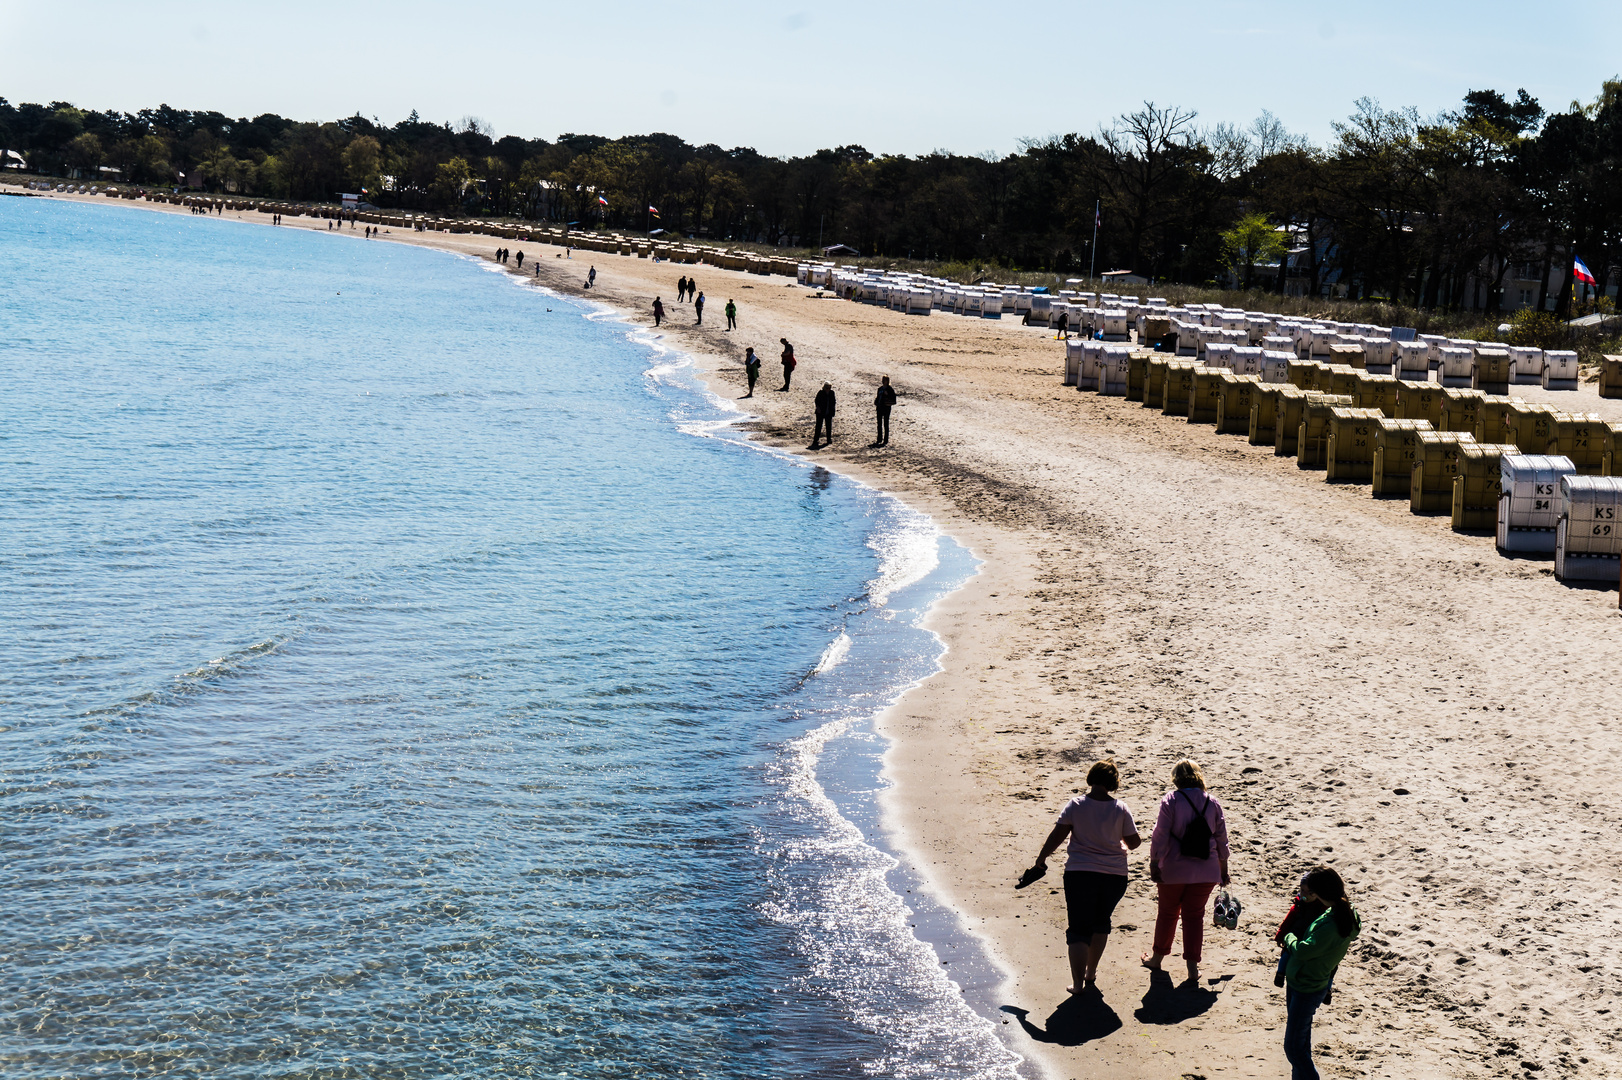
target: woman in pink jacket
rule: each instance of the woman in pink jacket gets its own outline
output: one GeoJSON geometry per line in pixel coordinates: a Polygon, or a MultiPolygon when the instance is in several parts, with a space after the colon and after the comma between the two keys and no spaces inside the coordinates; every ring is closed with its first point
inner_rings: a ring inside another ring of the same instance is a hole
{"type": "Polygon", "coordinates": [[[1198,766],[1185,758],[1174,766],[1172,777],[1174,788],[1161,800],[1150,844],[1150,877],[1158,886],[1158,910],[1151,954],[1143,954],[1142,963],[1153,970],[1161,970],[1162,959],[1172,950],[1179,915],[1183,923],[1184,957],[1190,982],[1198,979],[1203,942],[1205,905],[1217,883],[1228,885],[1229,844],[1224,814],[1219,802],[1205,792],[1205,781],[1198,766]]]}

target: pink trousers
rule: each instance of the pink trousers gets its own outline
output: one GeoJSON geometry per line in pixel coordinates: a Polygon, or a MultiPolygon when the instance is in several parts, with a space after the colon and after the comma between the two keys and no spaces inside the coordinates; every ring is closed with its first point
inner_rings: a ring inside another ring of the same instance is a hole
{"type": "Polygon", "coordinates": [[[1153,952],[1163,955],[1171,952],[1179,916],[1182,920],[1184,941],[1183,957],[1186,961],[1198,963],[1202,957],[1206,903],[1215,887],[1214,882],[1179,884],[1160,883],[1158,887],[1158,906],[1153,943],[1153,952]]]}

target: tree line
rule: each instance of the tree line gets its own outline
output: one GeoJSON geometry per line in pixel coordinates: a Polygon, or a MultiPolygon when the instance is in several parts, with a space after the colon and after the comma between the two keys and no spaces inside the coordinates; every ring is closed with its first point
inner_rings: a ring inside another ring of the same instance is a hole
{"type": "Polygon", "coordinates": [[[129,183],[170,186],[184,179],[207,190],[320,202],[350,191],[383,208],[538,219],[804,248],[843,242],[865,255],[1069,273],[1121,268],[1158,281],[1235,284],[1316,295],[1332,289],[1353,299],[1383,299],[1436,310],[1500,310],[1510,282],[1540,282],[1536,307],[1569,308],[1569,258],[1580,252],[1604,292],[1622,250],[1614,204],[1622,194],[1622,81],[1611,80],[1594,100],[1552,114],[1525,91],[1471,90],[1457,108],[1429,118],[1360,98],[1326,145],[1316,145],[1265,113],[1251,124],[1202,126],[1195,111],[1150,103],[1091,132],[1026,140],[1009,156],[875,154],[855,144],[786,159],[657,133],[617,139],[566,133],[552,141],[496,135],[482,122],[431,123],[414,113],[391,127],[359,116],[316,124],[267,113],[250,119],[160,106],[132,113],[0,100],[0,146],[19,152],[35,172],[101,176],[104,166],[129,183]]]}

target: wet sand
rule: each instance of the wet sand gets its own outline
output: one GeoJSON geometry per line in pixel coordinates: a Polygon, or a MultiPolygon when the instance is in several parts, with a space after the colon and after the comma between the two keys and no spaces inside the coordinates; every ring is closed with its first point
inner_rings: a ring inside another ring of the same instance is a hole
{"type": "MultiPolygon", "coordinates": [[[[1622,1073],[1614,973],[1622,969],[1622,906],[1610,888],[1622,856],[1621,627],[1616,590],[1560,585],[1547,558],[1503,558],[1489,536],[1452,534],[1445,515],[1412,515],[1405,501],[1371,499],[1367,486],[1335,484],[1239,437],[1061,385],[1062,351],[1051,335],[1011,320],[911,316],[825,297],[783,279],[601,254],[559,260],[557,248],[479,236],[391,232],[382,238],[486,256],[499,245],[541,256],[541,285],[578,294],[591,264],[600,276],[588,295],[650,325],[653,296],[667,305],[666,343],[691,353],[721,397],[743,394],[742,348],[753,344],[765,362],[749,425],[755,435],[894,493],[926,512],[984,561],[980,574],[936,607],[931,622],[949,646],[944,671],[904,698],[881,722],[893,741],[887,799],[898,846],[1008,970],[1000,995],[1011,1043],[1051,1076],[1282,1076],[1283,993],[1272,986],[1273,932],[1298,874],[1320,860],[1340,868],[1366,921],[1314,1031],[1324,1076],[1586,1076],[1622,1073]],[[1140,848],[1099,978],[1100,998],[1068,1001],[1058,856],[1047,880],[1019,893],[1012,886],[1095,756],[1115,755],[1143,835],[1176,758],[1195,757],[1228,810],[1235,894],[1247,904],[1238,932],[1208,927],[1202,984],[1178,987],[1141,969],[1155,907],[1140,848]],[[810,452],[812,396],[825,379],[841,394],[834,446],[810,452]],[[870,448],[873,387],[888,373],[901,395],[889,448],[870,448]],[[673,296],[678,276],[692,274],[708,298],[703,328],[673,296]],[[779,393],[778,338],[789,337],[800,361],[791,393],[779,393]],[[724,332],[727,299],[738,302],[741,330],[724,332]]],[[[1622,401],[1601,401],[1590,384],[1574,393],[1515,386],[1512,393],[1622,420],[1622,401]]],[[[281,227],[326,227],[302,217],[281,227]]]]}

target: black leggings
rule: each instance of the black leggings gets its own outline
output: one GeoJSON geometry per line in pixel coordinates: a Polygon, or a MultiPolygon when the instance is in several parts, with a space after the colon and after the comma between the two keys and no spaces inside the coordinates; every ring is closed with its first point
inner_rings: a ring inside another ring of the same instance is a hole
{"type": "Polygon", "coordinates": [[[1111,919],[1114,910],[1124,895],[1128,881],[1127,876],[1087,871],[1066,871],[1063,877],[1068,923],[1066,938],[1068,944],[1085,943],[1098,934],[1107,934],[1112,930],[1111,919]]]}

